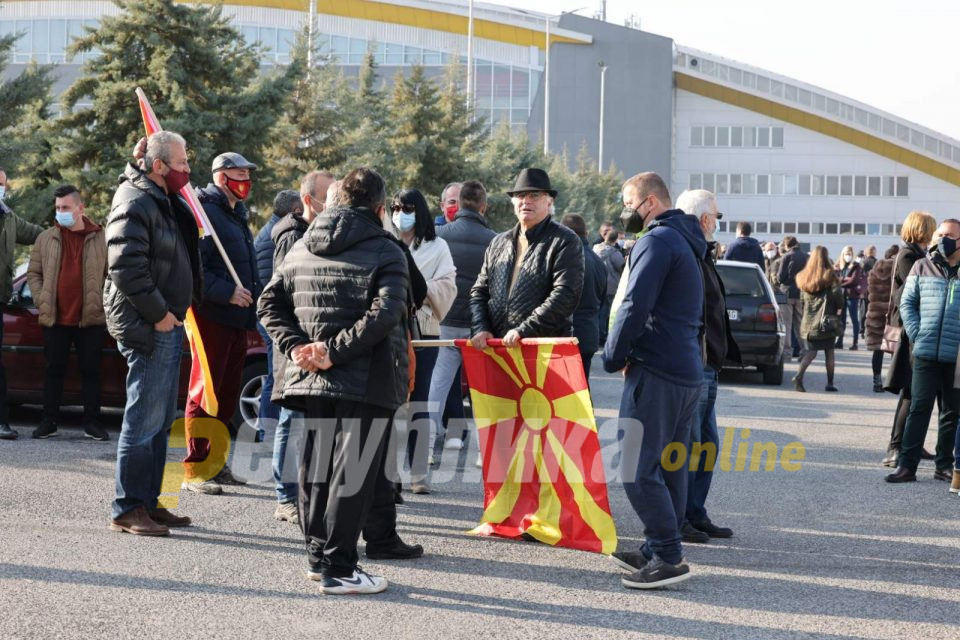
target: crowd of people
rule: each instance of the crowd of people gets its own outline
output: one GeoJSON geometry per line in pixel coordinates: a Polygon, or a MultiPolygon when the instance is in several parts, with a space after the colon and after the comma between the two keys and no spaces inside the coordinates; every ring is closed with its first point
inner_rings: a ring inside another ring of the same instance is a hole
{"type": "MultiPolygon", "coordinates": [[[[690,578],[681,543],[732,537],[733,530],[713,523],[706,507],[719,440],[715,408],[720,369],[741,359],[727,313],[724,284],[714,264],[718,257],[756,263],[787,300],[781,307],[787,346],[800,362],[793,386],[802,393],[807,369],[822,349],[827,363],[826,391],[834,391],[834,355],[850,322],[854,351],[861,337],[873,352],[874,390],[900,394],[885,464],[897,466],[887,482],[912,482],[921,458],[935,458],[936,476],[960,490],[954,453],[960,397],[954,381],[960,338],[960,297],[954,295],[960,254],[960,222],[913,211],[903,225],[904,248],[891,247],[879,261],[872,246],[857,257],[848,245],[834,264],[822,245],[805,254],[795,236],[761,246],[748,223],[738,223],[738,239],[722,249],[713,238],[721,215],[713,192],[688,190],[674,201],[662,177],[640,172],[623,183],[620,230],[610,221],[591,239],[583,216],[570,212],[555,220],[555,191],[544,169],[524,168],[509,193],[518,224],[501,234],[489,228],[486,187],[476,179],[450,184],[442,191],[436,219],[424,194],[413,186],[392,193],[374,168],[358,167],[341,177],[320,169],[305,174],[298,189],[276,193],[271,217],[254,237],[246,204],[258,167],[233,151],[213,160],[210,183],[195,192],[212,232],[198,239],[197,221],[180,191],[191,182],[186,141],[174,132],[158,132],[141,141],[124,171],[104,226],[86,216],[80,191],[68,184],[55,190],[55,224],[46,230],[22,220],[2,202],[7,176],[0,168],[1,270],[0,297],[9,297],[13,243],[33,244],[27,275],[39,312],[48,363],[41,422],[32,435],[41,439],[56,435],[67,357],[73,344],[83,373],[84,434],[99,441],[110,438],[100,424],[99,353],[109,332],[128,365],[126,403],[119,437],[110,529],[158,537],[192,521],[158,505],[171,426],[176,418],[185,322],[202,336],[208,371],[194,358],[192,373],[217,400],[215,408],[192,387],[185,408],[184,490],[211,496],[246,481],[230,470],[225,449],[200,426],[205,419],[230,424],[237,406],[248,333],[256,329],[266,345],[268,368],[260,399],[257,430],[272,433],[275,518],[300,526],[312,578],[325,594],[376,593],[387,588],[387,580],[358,567],[360,536],[370,559],[416,559],[424,548],[400,539],[396,505],[404,501],[388,451],[399,444],[412,493],[429,494],[438,445],[457,451],[472,434],[464,430],[460,349],[413,345],[413,340],[465,340],[481,350],[494,338],[511,348],[526,338],[577,337],[587,382],[593,355],[601,350],[604,370],[625,376],[620,418],[641,420],[645,428],[620,432],[622,458],[634,456],[622,484],[647,538],[641,548],[612,553],[628,588],[660,588],[690,578]],[[668,472],[660,456],[671,442],[691,450],[691,464],[668,472]],[[934,399],[940,403],[940,430],[935,456],[922,450],[934,399]],[[407,423],[406,442],[392,442],[397,415],[407,423]],[[885,381],[881,377],[884,352],[893,354],[885,381]]],[[[2,415],[0,439],[18,437],[2,415]]]]}

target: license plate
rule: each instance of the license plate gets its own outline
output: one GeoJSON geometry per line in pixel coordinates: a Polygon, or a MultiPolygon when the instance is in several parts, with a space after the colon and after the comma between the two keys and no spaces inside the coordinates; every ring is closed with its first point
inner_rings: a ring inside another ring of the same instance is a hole
{"type": "Polygon", "coordinates": [[[735,309],[727,309],[728,319],[735,322],[739,321],[739,310],[735,309]]]}

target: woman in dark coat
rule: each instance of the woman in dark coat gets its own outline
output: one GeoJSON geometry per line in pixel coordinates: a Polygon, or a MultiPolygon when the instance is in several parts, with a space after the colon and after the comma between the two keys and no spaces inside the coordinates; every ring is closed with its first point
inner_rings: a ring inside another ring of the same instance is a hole
{"type": "Polygon", "coordinates": [[[868,276],[868,304],[864,324],[864,336],[867,349],[872,350],[873,390],[878,393],[883,391],[881,376],[883,356],[884,352],[881,350],[884,330],[889,307],[894,263],[894,258],[899,250],[898,246],[894,245],[887,250],[883,260],[877,261],[868,276]]]}
{"type": "MultiPolygon", "coordinates": [[[[913,211],[907,217],[902,225],[901,238],[905,245],[897,254],[894,265],[888,318],[887,324],[902,328],[899,305],[904,285],[914,263],[925,256],[936,229],[936,220],[931,214],[921,211],[913,211]]],[[[910,406],[910,390],[912,378],[912,368],[909,344],[905,332],[901,332],[900,340],[892,355],[892,360],[883,389],[900,394],[886,457],[881,461],[884,466],[895,467],[906,421],[910,406]]],[[[923,459],[930,459],[934,457],[924,449],[923,459]]]]}
{"type": "Polygon", "coordinates": [[[826,247],[817,246],[811,251],[806,266],[796,275],[796,283],[801,292],[803,311],[799,334],[804,343],[805,351],[800,362],[798,374],[792,379],[797,391],[804,393],[803,376],[819,350],[823,350],[825,355],[827,378],[826,391],[831,392],[839,391],[833,384],[835,366],[835,342],[842,327],[840,319],[845,303],[837,275],[831,266],[826,247]],[[826,327],[831,316],[834,320],[832,327],[826,327]]]}

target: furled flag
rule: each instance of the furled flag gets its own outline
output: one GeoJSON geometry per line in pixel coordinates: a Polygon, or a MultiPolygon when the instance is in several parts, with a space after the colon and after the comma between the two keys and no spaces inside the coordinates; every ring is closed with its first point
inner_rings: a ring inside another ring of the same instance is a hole
{"type": "Polygon", "coordinates": [[[495,339],[485,350],[474,349],[464,340],[456,341],[462,352],[483,459],[484,511],[481,523],[472,533],[516,538],[526,534],[543,543],[608,554],[617,548],[617,536],[607,496],[602,457],[591,400],[576,340],[570,339],[523,340],[519,347],[505,348],[495,339]]]}
{"type": "MultiPolygon", "coordinates": [[[[218,401],[215,395],[209,365],[192,306],[187,311],[184,323],[194,363],[199,363],[199,367],[191,367],[191,375],[188,388],[189,397],[200,398],[201,408],[209,415],[218,415],[218,401]]],[[[201,237],[210,232],[206,217],[190,183],[186,184],[180,191],[195,218],[201,237]]],[[[142,89],[138,88],[136,90],[147,136],[163,130],[151,106],[142,89]]]]}

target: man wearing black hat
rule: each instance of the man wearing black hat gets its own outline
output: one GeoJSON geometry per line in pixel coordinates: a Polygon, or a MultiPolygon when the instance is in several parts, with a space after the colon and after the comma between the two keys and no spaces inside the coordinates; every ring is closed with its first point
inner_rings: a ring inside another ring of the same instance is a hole
{"type": "Polygon", "coordinates": [[[184,460],[186,473],[183,487],[196,493],[222,494],[222,484],[245,484],[233,476],[225,460],[221,471],[212,480],[199,477],[194,471],[195,465],[207,459],[211,451],[209,439],[191,437],[194,419],[212,417],[227,425],[233,418],[239,396],[246,350],[247,331],[256,328],[256,308],[254,304],[262,289],[257,266],[253,237],[248,225],[249,214],[244,202],[251,192],[251,172],[258,167],[239,154],[230,152],[217,156],[212,164],[213,180],[207,187],[197,190],[197,196],[241,283],[237,285],[211,237],[204,237],[200,242],[203,270],[204,292],[203,301],[196,313],[198,329],[202,338],[218,404],[217,416],[210,416],[201,408],[199,394],[189,394],[185,411],[188,454],[184,460]]]}
{"type": "Polygon", "coordinates": [[[547,173],[543,169],[532,168],[521,171],[513,190],[507,193],[512,199],[518,223],[514,228],[495,237],[486,250],[481,271],[471,291],[472,343],[476,348],[485,348],[488,338],[502,338],[506,346],[515,346],[521,338],[571,336],[572,332],[572,314],[576,310],[583,286],[584,262],[581,242],[574,232],[553,220],[550,211],[557,193],[551,186],[547,173]]]}

